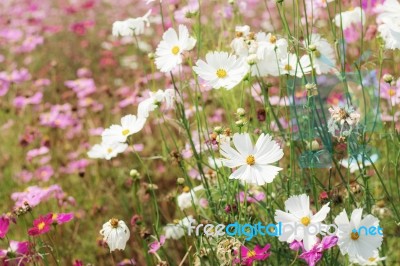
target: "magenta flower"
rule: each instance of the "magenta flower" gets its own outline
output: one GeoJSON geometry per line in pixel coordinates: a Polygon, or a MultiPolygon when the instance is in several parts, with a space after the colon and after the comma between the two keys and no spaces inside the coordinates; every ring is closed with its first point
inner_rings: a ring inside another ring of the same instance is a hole
{"type": "Polygon", "coordinates": [[[62,224],[70,221],[74,218],[74,214],[72,213],[50,213],[45,216],[48,218],[50,218],[53,224],[62,224]]]}
{"type": "Polygon", "coordinates": [[[322,240],[322,241],[314,245],[312,249],[308,251],[305,251],[304,247],[302,242],[294,241],[290,244],[290,249],[298,251],[296,250],[302,249],[303,253],[298,257],[300,258],[307,262],[309,266],[314,266],[321,260],[324,251],[336,245],[338,240],[339,239],[335,236],[325,236],[322,240]]]}
{"type": "Polygon", "coordinates": [[[159,242],[158,240],[157,240],[149,244],[149,249],[148,253],[152,253],[153,254],[157,252],[161,247],[162,246],[164,245],[166,237],[163,234],[162,236],[161,234],[159,242]]]}
{"type": "MultiPolygon", "coordinates": [[[[239,263],[243,265],[250,266],[252,265],[254,261],[263,261],[267,259],[270,255],[271,254],[267,252],[270,248],[270,244],[266,244],[263,248],[257,245],[255,247],[253,250],[251,250],[244,246],[241,246],[240,249],[241,258],[237,258],[234,262],[239,263]]],[[[237,251],[234,252],[237,253],[237,251]]]]}
{"type": "Polygon", "coordinates": [[[9,229],[10,220],[9,219],[7,216],[3,215],[0,219],[0,239],[6,238],[5,237],[9,229]]]}
{"type": "Polygon", "coordinates": [[[80,260],[75,260],[73,264],[71,265],[74,266],[84,266],[83,262],[80,260]]]}
{"type": "Polygon", "coordinates": [[[8,249],[0,250],[0,264],[5,266],[10,265],[26,265],[23,263],[27,262],[27,256],[25,255],[28,255],[30,251],[30,243],[26,241],[24,242],[20,242],[12,240],[11,239],[10,244],[8,249]]]}
{"type": "Polygon", "coordinates": [[[52,217],[47,215],[45,216],[39,216],[39,218],[34,220],[33,225],[33,227],[28,230],[28,234],[32,236],[35,236],[43,234],[48,232],[49,231],[50,231],[52,223],[52,217]]]}

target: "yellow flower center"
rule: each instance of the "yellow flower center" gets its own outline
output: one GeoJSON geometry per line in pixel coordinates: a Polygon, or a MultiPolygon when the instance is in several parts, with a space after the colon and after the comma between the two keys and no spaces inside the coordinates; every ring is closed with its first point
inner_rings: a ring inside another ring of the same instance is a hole
{"type": "Polygon", "coordinates": [[[359,236],[358,232],[352,232],[351,235],[350,234],[352,240],[358,240],[359,236]]]}
{"type": "Polygon", "coordinates": [[[218,69],[216,73],[217,77],[220,78],[225,78],[227,76],[227,72],[223,69],[218,69]]]}
{"type": "Polygon", "coordinates": [[[377,261],[376,260],[376,258],[372,257],[371,257],[367,260],[371,262],[377,261]]]}
{"type": "Polygon", "coordinates": [[[40,231],[43,230],[44,226],[45,228],[45,223],[44,222],[40,222],[37,227],[38,227],[38,228],[40,231]]]}
{"type": "Polygon", "coordinates": [[[318,58],[319,58],[321,57],[321,53],[317,50],[316,50],[313,52],[315,57],[318,58]]]}
{"type": "Polygon", "coordinates": [[[255,163],[255,157],[253,155],[249,155],[246,159],[246,163],[249,165],[254,165],[255,163]]]}
{"type": "Polygon", "coordinates": [[[58,218],[58,214],[54,213],[53,215],[52,213],[52,219],[53,221],[57,219],[58,218]]]}
{"type": "Polygon", "coordinates": [[[307,217],[303,217],[301,218],[301,222],[304,226],[308,226],[310,223],[310,218],[306,216],[307,217]]]}
{"type": "Polygon", "coordinates": [[[292,70],[292,66],[288,64],[284,66],[284,68],[287,72],[288,71],[292,70]]]}
{"type": "Polygon", "coordinates": [[[119,220],[115,218],[112,218],[110,221],[110,223],[113,228],[117,228],[118,226],[119,220]]]}
{"type": "Polygon", "coordinates": [[[272,44],[276,43],[277,39],[275,35],[271,35],[269,40],[271,44],[272,42],[272,44]]]}
{"type": "Polygon", "coordinates": [[[180,48],[178,46],[174,46],[171,50],[172,54],[176,55],[180,52],[180,48]]]}
{"type": "Polygon", "coordinates": [[[183,189],[183,192],[187,192],[186,193],[190,191],[190,188],[187,186],[186,185],[183,189]]]}
{"type": "Polygon", "coordinates": [[[111,147],[110,149],[109,147],[107,150],[107,153],[111,153],[112,151],[111,147]]]}
{"type": "Polygon", "coordinates": [[[249,252],[248,250],[247,257],[248,258],[256,256],[256,252],[254,250],[250,250],[249,252]]]}
{"type": "Polygon", "coordinates": [[[131,132],[127,129],[126,129],[122,131],[122,135],[125,136],[129,134],[131,132]]]}
{"type": "Polygon", "coordinates": [[[389,89],[388,93],[390,97],[391,96],[394,96],[396,93],[394,89],[389,89]]]}

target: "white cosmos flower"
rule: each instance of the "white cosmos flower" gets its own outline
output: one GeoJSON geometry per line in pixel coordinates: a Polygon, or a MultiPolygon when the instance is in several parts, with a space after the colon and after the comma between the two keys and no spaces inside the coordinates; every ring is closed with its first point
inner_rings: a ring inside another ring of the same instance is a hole
{"type": "Polygon", "coordinates": [[[182,237],[191,225],[196,225],[197,223],[195,219],[190,215],[183,219],[174,221],[174,223],[167,224],[164,228],[165,233],[165,237],[168,239],[178,239],[182,237]]]}
{"type": "MultiPolygon", "coordinates": [[[[223,163],[221,159],[219,158],[214,158],[210,156],[209,158],[208,156],[208,164],[209,164],[211,168],[216,169],[223,167],[223,163]]],[[[228,144],[229,146],[229,141],[228,144]]]]}
{"type": "Polygon", "coordinates": [[[378,262],[382,261],[386,259],[386,257],[381,257],[379,256],[379,252],[378,250],[374,250],[371,255],[371,256],[366,259],[359,256],[357,257],[350,257],[350,262],[355,264],[364,265],[378,265],[378,262]]]}
{"type": "Polygon", "coordinates": [[[352,212],[350,222],[349,220],[346,211],[344,210],[333,220],[338,227],[338,245],[343,255],[347,254],[353,258],[360,258],[368,259],[373,253],[376,250],[380,247],[382,243],[383,235],[379,234],[377,228],[375,231],[375,235],[365,233],[371,227],[379,228],[379,220],[372,215],[368,214],[366,217],[362,218],[362,208],[358,208],[352,212]],[[359,231],[360,227],[365,227],[366,231],[363,228],[359,231]]]}
{"type": "Polygon", "coordinates": [[[311,65],[310,60],[308,55],[301,56],[300,60],[299,60],[296,54],[293,54],[289,53],[286,58],[281,59],[279,63],[280,72],[281,76],[283,74],[287,74],[291,76],[296,76],[301,78],[304,74],[302,73],[307,74],[311,72],[311,65]]]}
{"type": "Polygon", "coordinates": [[[196,39],[190,36],[187,27],[183,25],[179,25],[179,36],[173,28],[169,28],[163,35],[163,40],[159,44],[156,50],[155,56],[156,54],[155,62],[158,69],[162,72],[168,72],[174,69],[178,65],[182,64],[182,52],[192,50],[196,43],[196,39]]]}
{"type": "Polygon", "coordinates": [[[339,27],[342,25],[343,30],[347,29],[347,28],[351,27],[352,24],[356,24],[362,23],[362,25],[364,25],[366,20],[366,15],[364,11],[359,7],[357,7],[353,9],[348,11],[345,11],[341,13],[336,15],[334,19],[334,22],[337,27],[339,27]]]}
{"type": "Polygon", "coordinates": [[[198,199],[195,193],[196,192],[203,189],[203,187],[204,186],[200,185],[191,190],[182,192],[182,194],[178,195],[177,198],[177,203],[181,210],[192,207],[193,204],[196,205],[198,204],[198,199]]]}
{"type": "Polygon", "coordinates": [[[271,165],[281,159],[284,155],[282,150],[276,142],[272,138],[270,135],[261,134],[258,139],[256,144],[254,147],[248,133],[241,134],[237,133],[233,137],[233,141],[234,145],[237,150],[233,149],[229,144],[225,143],[221,144],[220,153],[226,158],[221,160],[224,166],[231,168],[239,168],[230,175],[229,179],[239,179],[248,183],[259,185],[263,185],[266,183],[271,183],[282,168],[271,165]]]}
{"type": "Polygon", "coordinates": [[[113,125],[109,128],[104,130],[102,134],[102,138],[104,143],[125,142],[129,136],[140,131],[143,127],[146,121],[146,119],[142,117],[137,117],[134,115],[129,114],[121,118],[121,125],[113,125]]]}
{"type": "MultiPolygon", "coordinates": [[[[380,31],[381,36],[385,41],[385,48],[394,50],[396,49],[400,49],[400,31],[396,28],[393,27],[393,22],[391,23],[387,23],[381,24],[378,28],[379,33],[380,31]]],[[[397,21],[399,20],[398,18],[397,21]]]]}
{"type": "Polygon", "coordinates": [[[109,247],[111,252],[117,249],[121,250],[125,250],[126,244],[130,237],[130,232],[124,221],[113,218],[108,221],[108,222],[104,223],[102,229],[99,233],[103,236],[103,240],[107,243],[109,247]]]}
{"type": "Polygon", "coordinates": [[[230,45],[231,47],[234,51],[234,53],[240,57],[249,55],[248,54],[248,45],[246,42],[246,38],[250,32],[250,27],[246,25],[242,26],[236,26],[235,31],[236,32],[236,36],[233,40],[230,45]]]}
{"type": "Polygon", "coordinates": [[[94,158],[110,160],[110,159],[115,157],[120,153],[124,152],[128,147],[129,146],[125,143],[116,142],[110,143],[111,142],[106,143],[102,142],[101,144],[97,144],[92,147],[88,153],[87,153],[90,158],[94,158]]]}
{"type": "Polygon", "coordinates": [[[279,236],[279,240],[291,243],[295,240],[299,241],[303,240],[304,248],[308,251],[318,242],[317,233],[317,228],[322,230],[325,226],[322,222],[326,217],[330,210],[329,203],[325,204],[317,213],[313,214],[310,209],[309,198],[306,194],[290,197],[285,203],[285,212],[276,209],[275,216],[275,220],[277,223],[281,222],[284,229],[286,225],[289,230],[283,229],[283,233],[279,236]],[[294,229],[290,230],[289,226],[293,226],[290,228],[294,228],[297,226],[296,230],[294,229]]]}
{"type": "Polygon", "coordinates": [[[348,168],[350,169],[350,173],[353,173],[359,170],[359,168],[363,169],[363,166],[370,166],[371,164],[371,160],[374,164],[378,159],[379,158],[378,154],[374,154],[369,157],[369,159],[361,154],[356,157],[355,156],[344,159],[341,160],[340,163],[343,167],[348,168]],[[364,165],[363,165],[363,161],[364,161],[364,165]]]}
{"type": "Polygon", "coordinates": [[[242,59],[237,58],[235,55],[230,55],[226,52],[210,52],[206,54],[206,62],[200,59],[196,62],[196,66],[193,67],[193,69],[200,78],[204,80],[207,84],[215,89],[224,88],[231,89],[241,82],[249,70],[249,65],[242,59]]]}
{"type": "Polygon", "coordinates": [[[284,39],[279,39],[274,35],[270,33],[268,34],[261,32],[257,33],[251,32],[249,26],[236,26],[236,36],[231,43],[231,47],[236,55],[244,59],[250,66],[252,76],[266,76],[270,75],[275,76],[279,76],[279,65],[277,61],[287,56],[287,41],[284,39]]]}
{"type": "Polygon", "coordinates": [[[313,62],[312,62],[317,74],[325,74],[331,71],[335,67],[336,63],[335,53],[333,48],[326,39],[322,38],[319,34],[311,34],[309,42],[307,39],[303,42],[305,47],[310,50],[313,62]]]}
{"type": "Polygon", "coordinates": [[[251,70],[252,76],[269,76],[267,75],[275,76],[279,76],[279,60],[286,58],[288,45],[286,40],[282,38],[279,39],[274,35],[270,33],[265,35],[264,31],[256,34],[256,39],[258,44],[256,54],[255,54],[257,59],[254,65],[251,65],[251,70]]]}
{"type": "Polygon", "coordinates": [[[149,10],[143,17],[133,18],[128,19],[123,21],[115,21],[113,24],[112,30],[112,34],[115,36],[131,36],[136,35],[136,36],[144,33],[145,26],[149,27],[150,23],[148,19],[149,15],[151,14],[151,10],[149,10]]]}
{"type": "Polygon", "coordinates": [[[150,112],[153,111],[158,108],[161,103],[164,102],[166,103],[166,108],[169,109],[173,108],[174,104],[175,93],[173,89],[167,89],[164,91],[159,89],[157,92],[150,92],[150,97],[143,101],[139,103],[138,110],[138,116],[143,118],[147,118],[148,117],[150,112]]]}
{"type": "Polygon", "coordinates": [[[385,49],[400,49],[400,3],[396,0],[386,0],[383,4],[377,7],[376,9],[379,14],[377,18],[377,23],[381,25],[379,25],[378,30],[385,41],[385,49]]]}

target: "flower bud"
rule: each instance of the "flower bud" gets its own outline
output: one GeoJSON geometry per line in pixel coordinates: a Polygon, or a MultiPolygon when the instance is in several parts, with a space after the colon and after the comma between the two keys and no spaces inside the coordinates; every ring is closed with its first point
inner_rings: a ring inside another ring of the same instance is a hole
{"type": "Polygon", "coordinates": [[[155,58],[155,54],[153,53],[148,53],[148,57],[151,61],[152,60],[155,58]]]}
{"type": "Polygon", "coordinates": [[[246,113],[244,109],[242,108],[238,108],[236,112],[237,115],[241,117],[243,117],[246,113]]]}
{"type": "Polygon", "coordinates": [[[391,84],[393,82],[394,78],[391,74],[385,74],[383,77],[383,79],[386,83],[391,84]]]}
{"type": "Polygon", "coordinates": [[[221,126],[218,126],[214,127],[214,132],[218,134],[220,134],[224,131],[223,130],[221,126]]]}
{"type": "Polygon", "coordinates": [[[236,126],[241,127],[243,127],[245,123],[244,121],[240,119],[241,120],[239,120],[235,122],[236,126]]]}

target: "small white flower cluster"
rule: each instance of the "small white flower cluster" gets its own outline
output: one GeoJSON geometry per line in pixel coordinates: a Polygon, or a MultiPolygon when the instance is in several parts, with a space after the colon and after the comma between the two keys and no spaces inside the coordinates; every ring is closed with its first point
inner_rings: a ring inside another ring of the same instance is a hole
{"type": "Polygon", "coordinates": [[[165,233],[165,237],[168,239],[179,239],[185,235],[185,231],[192,225],[196,225],[197,221],[190,215],[180,220],[178,220],[173,223],[167,224],[164,228],[165,233]]]}
{"type": "Polygon", "coordinates": [[[130,114],[121,118],[121,125],[112,125],[103,131],[101,144],[95,144],[87,154],[91,158],[99,158],[109,160],[112,158],[125,151],[128,147],[127,141],[128,137],[142,130],[148,117],[150,112],[153,111],[160,106],[162,102],[166,102],[166,108],[169,109],[173,107],[174,93],[172,89],[163,90],[158,90],[156,93],[150,92],[150,97],[139,103],[138,110],[138,116],[130,114]]]}
{"type": "Polygon", "coordinates": [[[328,121],[328,129],[330,133],[334,136],[339,138],[344,137],[348,137],[354,130],[358,128],[361,116],[352,106],[348,106],[342,107],[337,106],[329,108],[329,111],[332,117],[328,121]]]}
{"type": "MultiPolygon", "coordinates": [[[[383,236],[383,232],[380,233],[375,230],[375,234],[361,233],[360,227],[364,227],[371,230],[371,228],[379,230],[379,219],[370,214],[362,218],[363,208],[358,208],[353,211],[349,220],[345,209],[334,219],[337,228],[336,235],[338,238],[338,245],[342,255],[349,255],[351,262],[367,265],[361,262],[367,261],[376,262],[386,258],[380,258],[378,250],[382,244],[383,236]]],[[[278,209],[275,213],[275,223],[282,223],[282,226],[289,225],[293,227],[299,223],[304,227],[299,227],[295,230],[283,230],[281,235],[279,236],[279,240],[284,242],[291,243],[294,241],[303,241],[304,247],[307,251],[311,250],[318,241],[315,231],[316,228],[320,228],[324,234],[336,234],[328,229],[330,227],[323,223],[327,216],[330,210],[329,203],[324,205],[319,211],[314,214],[310,209],[309,197],[305,194],[290,197],[285,203],[285,212],[278,209]]]]}
{"type": "Polygon", "coordinates": [[[148,18],[151,14],[151,10],[150,10],[142,17],[134,18],[130,18],[123,21],[116,21],[113,23],[112,30],[112,34],[115,36],[125,36],[123,37],[136,35],[136,36],[140,35],[144,33],[145,27],[149,27],[150,23],[148,18]]]}
{"type": "Polygon", "coordinates": [[[236,37],[231,43],[231,47],[236,55],[241,58],[249,64],[252,76],[272,76],[287,75],[300,77],[311,72],[314,67],[317,74],[328,73],[335,67],[336,63],[334,50],[327,40],[323,38],[318,34],[313,34],[309,36],[303,42],[304,48],[309,52],[299,58],[296,54],[289,52],[288,45],[286,39],[280,38],[270,33],[261,32],[255,33],[250,31],[250,26],[236,26],[236,37]]]}

